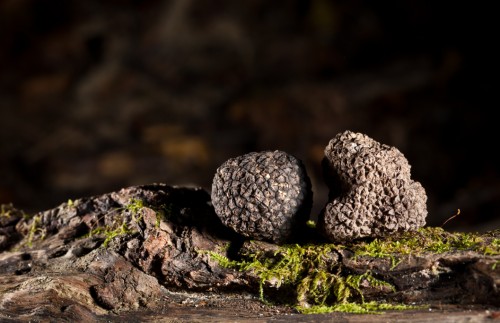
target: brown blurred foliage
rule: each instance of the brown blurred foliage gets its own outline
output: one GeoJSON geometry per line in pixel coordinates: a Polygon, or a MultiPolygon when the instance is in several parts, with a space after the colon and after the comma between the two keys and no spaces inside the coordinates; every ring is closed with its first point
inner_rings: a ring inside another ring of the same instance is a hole
{"type": "Polygon", "coordinates": [[[324,206],[327,192],[321,178],[320,162],[324,148],[331,137],[346,129],[363,132],[381,142],[397,146],[410,161],[414,178],[422,182],[429,195],[429,224],[438,225],[460,208],[463,213],[446,226],[469,230],[493,229],[498,223],[500,193],[496,125],[493,91],[497,55],[494,44],[497,26],[494,10],[483,5],[425,1],[395,2],[306,0],[282,1],[177,0],[127,1],[5,0],[0,2],[0,175],[0,203],[12,202],[18,207],[31,211],[49,208],[69,198],[101,193],[128,185],[158,182],[181,185],[201,185],[209,190],[216,167],[227,159],[247,152],[268,149],[282,149],[302,159],[307,166],[314,185],[316,214],[324,206]]]}

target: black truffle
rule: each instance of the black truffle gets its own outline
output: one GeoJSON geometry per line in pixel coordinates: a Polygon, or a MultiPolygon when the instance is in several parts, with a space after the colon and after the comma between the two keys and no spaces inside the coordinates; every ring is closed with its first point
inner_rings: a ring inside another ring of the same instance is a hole
{"type": "Polygon", "coordinates": [[[308,218],[312,203],[311,185],[303,164],[296,158],[282,151],[265,151],[251,153],[227,160],[217,170],[213,180],[211,197],[213,205],[218,216],[225,225],[247,238],[269,241],[276,243],[283,243],[292,237],[296,231],[308,218]]]}
{"type": "Polygon", "coordinates": [[[381,237],[394,232],[415,230],[424,225],[427,212],[426,204],[427,198],[425,191],[419,182],[413,181],[410,174],[410,165],[404,156],[398,149],[379,143],[363,134],[345,131],[331,140],[325,150],[325,157],[323,161],[326,181],[330,188],[330,200],[318,219],[318,227],[329,240],[339,242],[366,237],[381,237]]]}

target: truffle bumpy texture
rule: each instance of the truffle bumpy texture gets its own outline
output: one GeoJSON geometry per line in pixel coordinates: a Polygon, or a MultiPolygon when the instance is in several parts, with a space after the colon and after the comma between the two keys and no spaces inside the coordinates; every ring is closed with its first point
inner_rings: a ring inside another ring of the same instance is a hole
{"type": "Polygon", "coordinates": [[[310,180],[302,163],[294,157],[282,151],[265,151],[251,153],[227,160],[217,170],[213,180],[211,197],[213,205],[218,216],[225,225],[247,238],[282,243],[290,239],[301,225],[305,225],[312,205],[312,196],[310,180]]]}
{"type": "Polygon", "coordinates": [[[330,201],[322,212],[318,220],[318,227],[329,240],[339,242],[366,237],[381,237],[397,231],[413,231],[424,225],[427,212],[426,204],[427,198],[425,191],[421,184],[411,179],[409,163],[404,156],[398,149],[379,143],[363,134],[345,131],[331,140],[325,150],[325,156],[323,163],[326,180],[330,188],[330,201]]]}

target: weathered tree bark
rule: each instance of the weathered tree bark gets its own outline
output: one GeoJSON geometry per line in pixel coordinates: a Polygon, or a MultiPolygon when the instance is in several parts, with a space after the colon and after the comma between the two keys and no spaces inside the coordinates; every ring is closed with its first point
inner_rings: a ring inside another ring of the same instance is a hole
{"type": "MultiPolygon", "coordinates": [[[[294,313],[293,309],[285,306],[271,307],[258,301],[259,278],[253,272],[242,272],[222,266],[205,252],[212,251],[231,257],[257,250],[270,253],[278,248],[274,244],[244,241],[221,224],[211,207],[209,195],[201,189],[178,188],[160,184],[145,186],[133,187],[100,196],[80,199],[30,217],[11,207],[4,206],[0,219],[0,320],[57,318],[84,321],[133,317],[139,314],[157,318],[167,315],[183,318],[181,309],[198,307],[198,316],[204,313],[202,308],[215,307],[210,315],[220,315],[216,308],[230,316],[239,313],[248,316],[270,315],[275,311],[294,313]]],[[[331,261],[339,262],[347,270],[353,273],[362,273],[369,270],[395,286],[396,291],[360,286],[367,300],[373,299],[409,303],[484,305],[500,307],[500,273],[499,256],[488,256],[471,251],[401,257],[402,262],[393,270],[389,259],[366,257],[356,257],[348,250],[332,251],[331,261]]]]}

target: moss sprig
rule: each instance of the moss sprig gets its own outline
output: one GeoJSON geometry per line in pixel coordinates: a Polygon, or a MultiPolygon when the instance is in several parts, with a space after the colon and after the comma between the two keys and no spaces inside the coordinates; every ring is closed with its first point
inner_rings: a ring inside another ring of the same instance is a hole
{"type": "Polygon", "coordinates": [[[41,227],[41,217],[39,216],[34,216],[31,223],[26,240],[26,245],[31,248],[33,246],[33,242],[38,239],[41,240],[45,239],[46,233],[46,229],[41,227]]]}
{"type": "Polygon", "coordinates": [[[32,218],[32,216],[27,214],[22,210],[16,209],[12,203],[7,203],[9,204],[0,204],[0,219],[4,218],[8,219],[12,217],[13,216],[21,216],[23,219],[28,220],[32,218]]]}
{"type": "Polygon", "coordinates": [[[101,245],[105,248],[108,246],[112,239],[116,237],[124,235],[133,233],[133,231],[129,229],[129,228],[125,220],[122,224],[115,228],[114,228],[110,226],[99,227],[91,231],[88,235],[89,236],[100,235],[105,235],[105,239],[101,245]]]}

